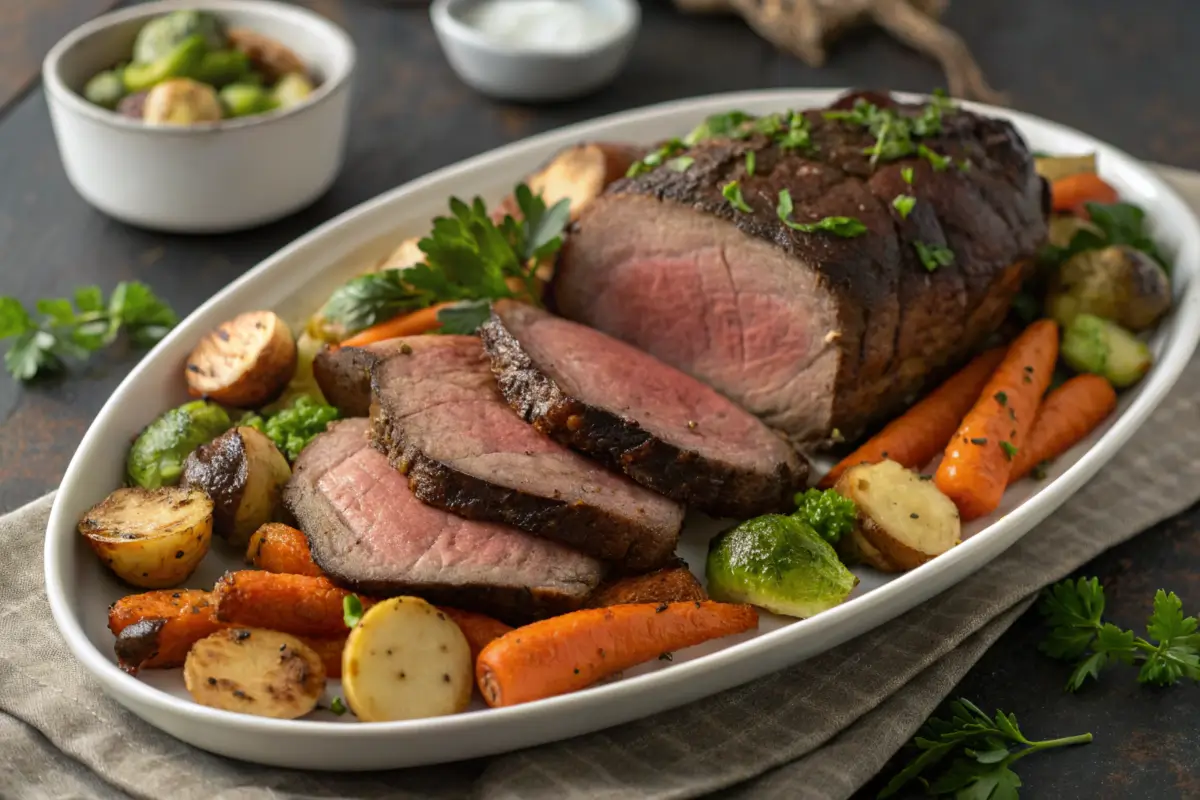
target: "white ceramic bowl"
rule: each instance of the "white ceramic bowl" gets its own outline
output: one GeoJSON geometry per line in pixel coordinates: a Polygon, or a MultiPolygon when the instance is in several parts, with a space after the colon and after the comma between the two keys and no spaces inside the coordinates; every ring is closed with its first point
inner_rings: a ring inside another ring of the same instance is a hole
{"type": "Polygon", "coordinates": [[[286,4],[259,0],[166,0],[104,15],[74,30],[52,48],[43,62],[43,80],[56,140],[68,178],[83,198],[100,211],[127,223],[158,230],[185,233],[216,233],[248,228],[278,219],[311,203],[332,184],[343,163],[355,50],[347,33],[316,13],[286,4]],[[212,11],[233,27],[246,27],[275,39],[292,49],[321,80],[317,90],[303,104],[273,113],[193,126],[151,126],[93,105],[79,93],[89,77],[129,57],[136,33],[149,19],[180,8],[212,11]]]}
{"type": "Polygon", "coordinates": [[[640,25],[640,7],[636,0],[574,0],[594,14],[607,20],[612,25],[609,34],[585,49],[560,44],[535,47],[520,47],[499,43],[467,23],[467,12],[481,0],[433,0],[430,13],[437,38],[451,66],[463,81],[482,93],[502,99],[530,102],[562,100],[592,92],[610,82],[624,66],[640,25]]]}

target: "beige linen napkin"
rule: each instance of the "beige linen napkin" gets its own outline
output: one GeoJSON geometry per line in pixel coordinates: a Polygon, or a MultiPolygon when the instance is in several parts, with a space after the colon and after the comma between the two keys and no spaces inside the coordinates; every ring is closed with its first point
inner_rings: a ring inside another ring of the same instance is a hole
{"type": "MultiPolygon", "coordinates": [[[[42,584],[42,539],[51,500],[48,496],[0,520],[0,797],[7,798],[383,798],[478,798],[482,800],[567,800],[574,798],[686,798],[717,792],[736,798],[847,798],[883,766],[983,653],[1031,603],[1036,592],[1111,547],[1200,500],[1200,402],[1200,361],[1194,361],[1169,397],[1124,450],[1055,515],[974,576],[886,626],[788,670],[676,710],[602,732],[487,760],[404,771],[338,775],[263,768],[203,753],[151,728],[107,698],[70,655],[53,625],[42,584]],[[1154,483],[1144,480],[1153,465],[1154,483]]],[[[1194,203],[1200,207],[1200,175],[1164,171],[1194,203]]]]}

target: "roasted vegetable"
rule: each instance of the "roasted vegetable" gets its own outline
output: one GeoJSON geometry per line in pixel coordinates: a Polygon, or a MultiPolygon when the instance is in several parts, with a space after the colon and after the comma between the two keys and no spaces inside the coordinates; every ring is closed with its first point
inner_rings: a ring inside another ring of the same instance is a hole
{"type": "Polygon", "coordinates": [[[902,570],[887,559],[880,550],[867,541],[859,529],[855,528],[840,539],[837,545],[837,551],[844,563],[852,565],[857,564],[862,564],[886,573],[894,573],[902,570]]]}
{"type": "Polygon", "coordinates": [[[282,512],[282,488],[291,475],[287,460],[264,434],[250,427],[240,426],[199,447],[189,455],[184,464],[183,485],[205,491],[214,503],[214,533],[239,548],[245,548],[251,535],[263,524],[277,520],[282,512]]]}
{"type": "Polygon", "coordinates": [[[360,608],[369,606],[374,602],[369,598],[362,598],[336,586],[327,579],[293,574],[278,574],[257,570],[227,572],[216,584],[213,591],[217,617],[222,621],[283,631],[298,636],[320,638],[334,638],[346,632],[344,604],[348,597],[354,597],[360,608]]]}
{"type": "Polygon", "coordinates": [[[286,323],[271,311],[252,311],[224,323],[201,339],[187,360],[186,375],[189,391],[193,396],[206,397],[226,405],[243,408],[253,408],[261,406],[277,397],[291,379],[296,367],[296,343],[286,323]]]}
{"type": "Polygon", "coordinates": [[[304,64],[294,52],[276,40],[247,29],[237,28],[228,30],[228,39],[231,46],[245,53],[250,59],[256,69],[263,73],[267,80],[273,82],[290,73],[306,74],[307,70],[304,64]]]}
{"type": "Polygon", "coordinates": [[[157,84],[149,90],[143,111],[143,120],[149,124],[174,125],[189,125],[207,122],[215,122],[222,119],[223,113],[215,91],[211,86],[188,78],[174,78],[157,84]]]}
{"type": "Polygon", "coordinates": [[[807,524],[791,516],[765,515],[742,523],[724,532],[710,542],[706,568],[709,595],[716,600],[757,605],[776,613],[802,618],[809,617],[842,603],[857,583],[857,578],[844,567],[831,545],[807,524]]]}
{"type": "MultiPolygon", "coordinates": [[[[610,183],[622,177],[641,154],[641,148],[611,143],[588,143],[574,146],[561,151],[547,164],[528,178],[527,183],[531,191],[540,195],[548,207],[564,199],[569,201],[570,217],[573,221],[610,183]]],[[[515,201],[509,200],[504,203],[505,210],[516,215],[517,209],[515,201]]]]}
{"type": "Polygon", "coordinates": [[[257,628],[227,628],[198,641],[189,651],[183,670],[186,687],[196,702],[211,707],[259,716],[287,719],[295,719],[313,710],[325,688],[326,673],[320,656],[298,639],[287,634],[257,628]]]}
{"type": "Polygon", "coordinates": [[[812,527],[822,538],[835,545],[840,538],[854,528],[856,513],[855,503],[845,497],[835,489],[813,489],[795,495],[795,501],[798,507],[793,516],[812,527]]]}
{"type": "Polygon", "coordinates": [[[183,40],[168,53],[150,62],[132,64],[125,68],[122,74],[126,90],[131,93],[147,90],[162,82],[172,78],[186,77],[194,73],[202,60],[207,48],[202,36],[193,36],[183,40]]]}
{"type": "Polygon", "coordinates": [[[960,542],[961,530],[959,513],[953,502],[930,481],[921,479],[917,474],[893,461],[886,460],[877,464],[856,466],[844,472],[836,487],[857,506],[857,530],[861,537],[855,543],[863,562],[892,565],[900,569],[912,569],[945,552],[960,542]]]}
{"type": "Polygon", "coordinates": [[[209,550],[213,525],[213,504],[203,492],[179,488],[163,488],[152,490],[137,488],[120,488],[90,509],[79,522],[78,529],[98,556],[116,575],[132,585],[145,588],[163,588],[177,585],[189,577],[209,550]]]}
{"type": "Polygon", "coordinates": [[[191,38],[198,38],[205,50],[219,50],[227,47],[227,39],[220,21],[216,16],[208,12],[191,10],[183,10],[169,13],[151,20],[144,25],[138,33],[133,46],[133,60],[140,65],[157,61],[171,53],[183,42],[191,38]]]}
{"type": "Polygon", "coordinates": [[[205,53],[191,76],[218,89],[232,83],[240,82],[250,76],[251,71],[249,58],[242,51],[230,49],[211,51],[205,53]]]}
{"type": "Polygon", "coordinates": [[[1085,251],[1075,255],[1062,264],[1052,277],[1046,299],[1046,313],[1064,326],[1068,326],[1077,314],[1084,313],[1104,318],[1135,332],[1151,328],[1170,309],[1172,298],[1169,278],[1158,262],[1145,253],[1127,245],[1112,245],[1102,249],[1085,251]]]}
{"type": "Polygon", "coordinates": [[[142,91],[124,96],[117,105],[116,111],[123,116],[135,119],[142,119],[144,115],[145,102],[148,95],[148,91],[142,91]]]}
{"type": "Polygon", "coordinates": [[[246,555],[247,561],[258,569],[273,573],[319,577],[325,577],[325,573],[313,560],[309,544],[305,535],[302,531],[281,523],[268,523],[259,527],[251,537],[248,544],[246,555]]]}
{"type": "Polygon", "coordinates": [[[109,70],[97,74],[87,82],[84,88],[84,95],[87,100],[97,105],[111,110],[117,108],[118,104],[126,94],[121,70],[109,70]]]}
{"type": "Polygon", "coordinates": [[[114,648],[120,668],[134,675],[141,669],[174,668],[182,666],[189,650],[195,642],[229,625],[216,619],[212,593],[201,590],[158,590],[123,597],[109,607],[108,626],[115,637],[114,648]]]}
{"type": "Polygon", "coordinates": [[[1103,232],[1088,220],[1074,214],[1052,214],[1049,220],[1048,231],[1048,239],[1051,245],[1060,248],[1068,248],[1077,233],[1084,231],[1098,237],[1103,237],[1103,232]]]}
{"type": "Polygon", "coordinates": [[[264,418],[256,415],[246,419],[242,423],[265,433],[286,457],[290,461],[295,461],[302,449],[314,438],[325,431],[328,423],[337,419],[339,415],[337,409],[329,405],[318,403],[310,397],[303,395],[295,398],[292,405],[264,418]]]}
{"type": "Polygon", "coordinates": [[[219,94],[219,100],[225,111],[225,116],[233,118],[260,114],[271,110],[276,107],[276,102],[270,91],[259,86],[239,83],[233,83],[222,88],[219,94]]]}
{"type": "Polygon", "coordinates": [[[370,608],[350,633],[343,655],[343,687],[349,707],[362,721],[376,722],[435,717],[464,711],[469,703],[474,685],[473,665],[468,642],[456,623],[424,600],[416,597],[396,597],[381,602],[370,608]]]}
{"type": "Polygon", "coordinates": [[[599,586],[588,598],[586,605],[590,607],[601,607],[634,603],[650,603],[700,601],[707,600],[708,596],[703,587],[682,560],[677,561],[650,573],[623,576],[607,581],[599,586]]]}
{"type": "Polygon", "coordinates": [[[1096,157],[1094,153],[1075,156],[1055,156],[1039,157],[1035,159],[1035,168],[1038,174],[1046,180],[1051,182],[1068,176],[1087,173],[1092,174],[1096,173],[1096,157]]]}
{"type": "Polygon", "coordinates": [[[220,406],[202,401],[192,401],[165,413],[145,428],[135,441],[127,457],[127,476],[132,483],[143,488],[152,489],[176,484],[182,475],[184,459],[197,447],[224,433],[232,424],[227,412],[220,406]]]}
{"type": "Polygon", "coordinates": [[[275,106],[285,108],[300,104],[310,96],[314,90],[313,84],[305,74],[298,72],[292,72],[281,77],[271,90],[271,96],[275,106]]]}
{"type": "Polygon", "coordinates": [[[1130,386],[1142,378],[1152,365],[1152,356],[1148,346],[1132,334],[1113,322],[1088,314],[1078,314],[1064,330],[1061,347],[1061,358],[1073,369],[1080,372],[1089,372],[1106,377],[1117,389],[1130,386]]]}

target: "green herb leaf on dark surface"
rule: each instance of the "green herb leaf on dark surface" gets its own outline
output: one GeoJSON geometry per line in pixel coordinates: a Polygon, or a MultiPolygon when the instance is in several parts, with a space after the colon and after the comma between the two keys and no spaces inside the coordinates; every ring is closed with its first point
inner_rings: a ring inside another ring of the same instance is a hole
{"type": "Polygon", "coordinates": [[[722,195],[732,207],[741,212],[746,213],[752,213],[753,209],[748,205],[744,199],[739,182],[735,180],[729,182],[722,187],[722,195]]]}
{"type": "Polygon", "coordinates": [[[930,245],[920,241],[914,241],[913,245],[923,266],[927,271],[932,272],[943,266],[948,266],[954,262],[955,258],[953,251],[943,245],[930,245]]]}
{"type": "Polygon", "coordinates": [[[474,300],[461,302],[439,309],[437,317],[441,325],[440,333],[447,334],[473,335],[490,316],[490,300],[474,300]]]}

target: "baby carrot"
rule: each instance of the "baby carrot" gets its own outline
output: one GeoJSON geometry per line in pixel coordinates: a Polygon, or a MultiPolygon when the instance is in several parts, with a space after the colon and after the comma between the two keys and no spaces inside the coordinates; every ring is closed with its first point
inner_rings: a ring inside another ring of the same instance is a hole
{"type": "Polygon", "coordinates": [[[984,516],[997,508],[1007,485],[1013,462],[1026,440],[1033,423],[1041,400],[1050,382],[1058,353],[1059,338],[1056,324],[1051,320],[1040,320],[1030,325],[1011,345],[1005,357],[945,448],[943,459],[935,475],[936,486],[956,504],[964,521],[984,516]]]}
{"type": "Polygon", "coordinates": [[[482,614],[439,605],[438,610],[442,612],[457,624],[467,640],[470,649],[472,661],[476,659],[481,651],[491,642],[514,630],[511,626],[482,614]]]}
{"type": "MultiPolygon", "coordinates": [[[[217,583],[213,591],[217,620],[278,631],[298,636],[321,638],[338,638],[347,632],[344,620],[343,599],[353,593],[338,587],[325,578],[288,574],[277,574],[253,570],[226,573],[217,583]]],[[[363,609],[368,608],[374,601],[359,594],[363,609]]]]}
{"type": "Polygon", "coordinates": [[[358,347],[376,342],[403,336],[418,335],[428,333],[440,327],[437,315],[440,310],[452,303],[440,303],[384,321],[362,331],[341,342],[342,346],[358,347]]]}
{"type": "Polygon", "coordinates": [[[476,660],[476,679],[485,701],[492,707],[509,706],[580,690],[616,672],[653,659],[665,653],[758,627],[758,614],[751,606],[705,601],[675,603],[622,605],[576,611],[518,628],[487,645],[476,660]]]}
{"type": "Polygon", "coordinates": [[[929,463],[946,445],[964,416],[974,404],[994,371],[1004,358],[1005,348],[994,348],[981,354],[840,462],[820,481],[819,486],[824,489],[831,488],[846,469],[864,463],[874,464],[890,459],[909,469],[919,469],[929,463]]]}
{"type": "Polygon", "coordinates": [[[325,573],[313,560],[307,538],[302,532],[290,526],[278,523],[268,523],[259,527],[250,539],[247,551],[247,560],[254,566],[267,572],[304,575],[312,577],[324,577],[325,573]]]}
{"type": "Polygon", "coordinates": [[[108,627],[116,637],[114,646],[119,666],[134,675],[141,669],[181,667],[191,646],[201,639],[228,626],[216,619],[212,593],[200,590],[159,590],[123,597],[109,608],[108,627]]]}
{"type": "Polygon", "coordinates": [[[347,634],[336,638],[297,637],[317,653],[325,668],[327,678],[339,679],[342,674],[342,657],[348,634],[347,630],[347,634]]]}
{"type": "Polygon", "coordinates": [[[1085,203],[1091,202],[1106,204],[1116,203],[1119,199],[1117,191],[1095,173],[1080,173],[1059,178],[1051,184],[1052,207],[1055,212],[1077,212],[1083,209],[1085,203]]]}
{"type": "Polygon", "coordinates": [[[1016,482],[1031,472],[1039,463],[1058,457],[1094,430],[1116,408],[1117,398],[1115,390],[1107,380],[1097,375],[1083,374],[1070,379],[1046,396],[1038,412],[1026,443],[1014,459],[1009,477],[1009,484],[1016,482]]]}

